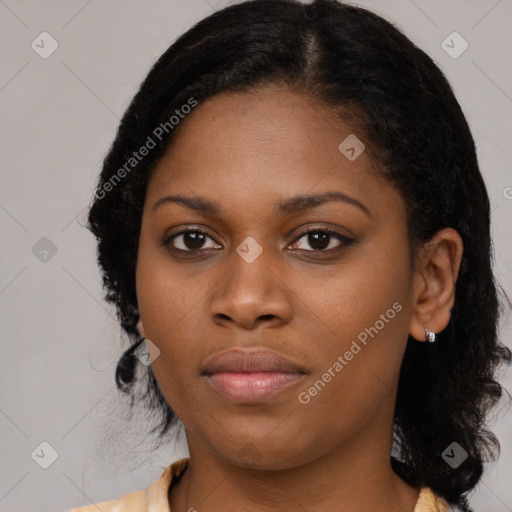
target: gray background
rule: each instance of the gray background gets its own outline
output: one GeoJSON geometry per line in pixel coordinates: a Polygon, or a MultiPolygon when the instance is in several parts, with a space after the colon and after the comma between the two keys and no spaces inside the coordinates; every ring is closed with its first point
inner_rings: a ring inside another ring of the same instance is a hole
{"type": "MultiPolygon", "coordinates": [[[[42,1],[0,1],[2,64],[0,72],[2,183],[0,195],[0,220],[2,243],[0,294],[2,353],[0,365],[0,426],[2,431],[0,450],[0,511],[54,511],[114,498],[145,487],[160,475],[163,467],[187,454],[183,441],[153,452],[145,437],[147,419],[142,416],[122,419],[124,408],[113,386],[114,365],[124,345],[112,308],[102,301],[101,281],[95,260],[95,241],[83,225],[101,162],[114,136],[119,119],[150,66],[174,39],[203,17],[228,3],[211,0],[122,1],[76,0],[42,1]],[[50,33],[60,46],[51,56],[43,60],[30,46],[44,30],[50,33]],[[34,460],[50,462],[51,450],[41,443],[48,442],[59,455],[50,467],[42,469],[34,460]]],[[[512,209],[511,134],[512,94],[512,0],[459,0],[455,1],[397,0],[385,2],[371,0],[358,3],[391,20],[434,59],[451,82],[478,144],[478,156],[491,199],[497,277],[512,298],[512,238],[510,228],[512,209]],[[440,44],[455,30],[469,43],[469,48],[456,59],[447,54],[440,44]]],[[[512,510],[512,414],[510,410],[493,424],[503,447],[499,463],[488,467],[471,501],[475,510],[490,512],[512,510]]],[[[509,315],[502,324],[503,339],[512,346],[509,315]]],[[[512,390],[510,371],[504,384],[512,390]]]]}

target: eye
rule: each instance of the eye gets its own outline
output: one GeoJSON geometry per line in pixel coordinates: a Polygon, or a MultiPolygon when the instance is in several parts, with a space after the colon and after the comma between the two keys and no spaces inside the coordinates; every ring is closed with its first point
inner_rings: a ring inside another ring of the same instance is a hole
{"type": "Polygon", "coordinates": [[[351,239],[335,231],[327,229],[314,229],[301,234],[301,235],[290,247],[309,252],[326,252],[339,249],[345,246],[351,245],[354,241],[351,239]],[[297,241],[304,239],[304,242],[302,247],[292,247],[297,245],[297,241]],[[308,245],[314,249],[310,250],[304,247],[304,246],[308,245]]]}
{"type": "MultiPolygon", "coordinates": [[[[334,230],[316,228],[303,233],[289,246],[294,249],[303,250],[307,252],[327,252],[334,251],[350,245],[355,241],[334,230]],[[312,250],[305,247],[307,244],[312,250]],[[303,242],[297,242],[303,239],[303,242]]],[[[193,230],[184,230],[174,234],[166,238],[163,244],[178,252],[185,252],[192,253],[221,248],[205,231],[197,229],[193,230]],[[211,240],[210,246],[204,245],[207,240],[211,240]]]]}
{"type": "Polygon", "coordinates": [[[214,249],[219,247],[205,247],[204,244],[207,238],[216,243],[206,232],[199,230],[184,230],[169,237],[164,241],[164,245],[171,245],[171,248],[179,251],[190,252],[198,251],[201,249],[214,249]]]}

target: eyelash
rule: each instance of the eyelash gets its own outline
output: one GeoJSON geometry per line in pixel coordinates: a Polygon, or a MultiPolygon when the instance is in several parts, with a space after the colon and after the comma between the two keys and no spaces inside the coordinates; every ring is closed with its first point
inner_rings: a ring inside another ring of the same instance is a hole
{"type": "MultiPolygon", "coordinates": [[[[298,235],[290,245],[294,244],[308,234],[317,233],[321,233],[337,239],[341,244],[337,247],[325,250],[315,249],[311,250],[299,249],[295,249],[307,253],[327,253],[336,252],[353,244],[354,240],[347,237],[336,231],[325,228],[313,228],[298,235]]],[[[183,230],[168,237],[164,240],[163,245],[167,246],[171,245],[171,241],[181,235],[189,233],[198,233],[207,237],[217,243],[206,231],[199,229],[186,229],[188,230],[183,230]]],[[[183,253],[195,254],[218,249],[205,249],[188,250],[178,249],[174,247],[170,247],[171,250],[183,253]]]]}

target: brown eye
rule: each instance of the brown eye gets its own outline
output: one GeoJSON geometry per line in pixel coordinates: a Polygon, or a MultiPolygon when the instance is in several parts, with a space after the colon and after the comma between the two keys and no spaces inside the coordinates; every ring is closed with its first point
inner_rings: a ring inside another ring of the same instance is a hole
{"type": "Polygon", "coordinates": [[[203,249],[208,249],[217,248],[218,246],[205,246],[204,244],[208,239],[215,242],[206,232],[198,230],[185,230],[171,236],[165,241],[165,245],[171,245],[172,249],[188,252],[194,252],[203,249]]]}
{"type": "Polygon", "coordinates": [[[330,230],[322,230],[318,229],[314,230],[311,230],[302,234],[292,245],[297,246],[297,240],[305,239],[304,246],[308,245],[313,249],[311,250],[304,247],[294,247],[294,248],[311,252],[325,252],[338,249],[344,246],[347,246],[353,243],[353,240],[346,237],[340,233],[330,230]]]}

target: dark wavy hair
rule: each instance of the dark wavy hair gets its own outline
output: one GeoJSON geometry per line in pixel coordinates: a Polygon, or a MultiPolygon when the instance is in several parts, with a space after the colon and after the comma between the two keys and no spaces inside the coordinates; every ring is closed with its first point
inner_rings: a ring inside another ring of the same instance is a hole
{"type": "MultiPolygon", "coordinates": [[[[478,166],[474,141],[463,113],[444,74],[429,57],[392,24],[368,10],[331,0],[316,0],[307,5],[297,0],[254,0],[231,5],[203,19],[175,41],[155,63],[122,117],[114,142],[106,156],[89,212],[87,228],[98,238],[98,262],[102,272],[106,300],[116,305],[118,317],[131,345],[120,358],[116,371],[116,386],[129,395],[137,378],[138,359],[133,354],[143,339],[137,329],[138,315],[135,278],[139,235],[146,190],[152,172],[177,130],[161,130],[160,138],[155,137],[155,128],[163,125],[192,98],[199,103],[223,91],[252,91],[261,86],[277,84],[307,95],[356,125],[380,172],[396,187],[406,202],[410,255],[442,228],[452,227],[462,236],[464,248],[450,323],[434,343],[418,343],[409,337],[400,374],[395,413],[393,470],[413,486],[427,485],[453,505],[470,512],[467,496],[481,478],[484,463],[501,446],[487,424],[488,413],[498,402],[504,391],[496,376],[502,363],[510,364],[512,352],[498,340],[498,323],[503,310],[492,269],[493,251],[490,235],[490,207],[487,191],[478,166]],[[465,449],[469,457],[454,470],[440,456],[454,440],[465,449]],[[156,144],[145,157],[133,162],[133,156],[151,137],[156,144]],[[134,170],[125,171],[129,160],[134,170]]],[[[162,395],[149,365],[146,374],[145,405],[160,413],[160,440],[179,421],[162,395]]],[[[499,286],[509,307],[510,300],[499,286]]]]}

